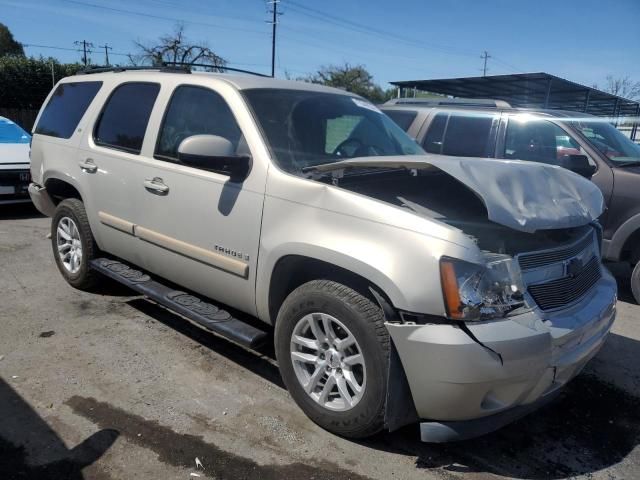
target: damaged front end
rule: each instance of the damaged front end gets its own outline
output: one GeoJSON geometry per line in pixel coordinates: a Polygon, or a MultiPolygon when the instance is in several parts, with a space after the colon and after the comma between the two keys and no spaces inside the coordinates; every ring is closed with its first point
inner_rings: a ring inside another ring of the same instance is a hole
{"type": "Polygon", "coordinates": [[[444,252],[439,256],[439,282],[431,277],[430,288],[441,288],[444,312],[397,312],[380,297],[392,341],[387,408],[387,428],[392,429],[421,418],[422,440],[439,442],[465,439],[492,431],[548,402],[563,385],[577,375],[603,344],[615,316],[616,283],[600,262],[601,233],[596,221],[605,206],[600,192],[593,184],[571,172],[552,166],[516,161],[431,157],[354,159],[312,169],[319,181],[329,181],[344,189],[388,203],[456,230],[471,247],[464,259],[444,252]]]}

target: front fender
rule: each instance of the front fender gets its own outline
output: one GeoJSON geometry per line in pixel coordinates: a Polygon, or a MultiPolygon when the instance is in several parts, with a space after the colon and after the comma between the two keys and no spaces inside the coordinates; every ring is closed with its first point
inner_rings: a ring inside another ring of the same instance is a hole
{"type": "Polygon", "coordinates": [[[604,240],[603,249],[603,257],[608,260],[613,261],[619,261],[626,242],[633,233],[640,230],[640,213],[631,217],[627,220],[617,229],[612,237],[609,241],[604,240]]]}
{"type": "Polygon", "coordinates": [[[274,267],[281,258],[290,255],[298,255],[315,259],[343,268],[368,280],[382,290],[396,308],[413,312],[445,316],[445,309],[441,292],[439,272],[439,259],[443,254],[459,258],[469,258],[470,252],[464,246],[417,232],[338,212],[286,200],[281,198],[267,197],[265,201],[257,277],[256,296],[258,314],[261,319],[269,321],[269,288],[274,267]]]}

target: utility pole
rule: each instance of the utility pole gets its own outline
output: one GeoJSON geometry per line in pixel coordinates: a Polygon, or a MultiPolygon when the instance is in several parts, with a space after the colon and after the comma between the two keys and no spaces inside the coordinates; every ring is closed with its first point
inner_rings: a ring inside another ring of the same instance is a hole
{"type": "Polygon", "coordinates": [[[95,46],[90,42],[85,41],[87,40],[83,40],[81,41],[75,41],[74,44],[77,45],[82,45],[83,49],[83,62],[85,66],[85,68],[88,64],[88,60],[87,53],[91,53],[90,48],[92,48],[95,46]]]}
{"type": "Polygon", "coordinates": [[[104,48],[105,52],[105,63],[107,67],[110,66],[108,52],[108,50],[112,50],[112,47],[108,46],[109,45],[105,43],[105,45],[101,46],[98,47],[100,48],[104,48]]]}
{"type": "Polygon", "coordinates": [[[50,62],[51,72],[52,83],[52,87],[55,87],[55,79],[54,66],[53,62],[50,62]]]}
{"type": "Polygon", "coordinates": [[[276,38],[277,20],[277,16],[282,14],[277,11],[277,6],[280,0],[271,0],[266,3],[272,4],[272,9],[270,13],[272,13],[272,19],[270,23],[272,24],[272,47],[271,70],[271,76],[275,78],[275,70],[276,48],[276,38]]]}
{"type": "Polygon", "coordinates": [[[480,57],[482,59],[484,59],[483,76],[486,76],[487,72],[487,62],[488,58],[492,58],[491,55],[489,55],[486,49],[480,57]]]}

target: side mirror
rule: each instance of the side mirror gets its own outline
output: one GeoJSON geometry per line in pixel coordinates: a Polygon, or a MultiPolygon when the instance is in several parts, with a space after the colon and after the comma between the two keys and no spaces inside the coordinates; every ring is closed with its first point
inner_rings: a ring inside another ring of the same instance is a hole
{"type": "Polygon", "coordinates": [[[564,157],[564,160],[561,165],[562,166],[588,179],[590,179],[596,171],[596,166],[590,163],[588,157],[585,155],[568,155],[564,157]]]}
{"type": "Polygon", "coordinates": [[[250,155],[236,155],[234,145],[226,138],[214,135],[202,134],[204,135],[195,135],[188,137],[181,142],[178,148],[178,160],[186,165],[229,176],[232,181],[239,182],[245,179],[248,175],[252,164],[252,160],[250,155]]]}

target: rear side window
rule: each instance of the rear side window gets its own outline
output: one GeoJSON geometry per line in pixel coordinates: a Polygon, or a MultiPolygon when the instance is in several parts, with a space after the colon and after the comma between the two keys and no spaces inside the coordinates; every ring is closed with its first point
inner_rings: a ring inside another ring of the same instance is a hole
{"type": "Polygon", "coordinates": [[[83,115],[101,87],[102,82],[96,81],[91,82],[80,82],[59,84],[43,111],[38,123],[35,129],[35,133],[49,136],[67,139],[70,138],[77,127],[83,115]]]}
{"type": "Polygon", "coordinates": [[[121,85],[114,90],[105,105],[95,128],[94,133],[94,140],[96,144],[125,151],[136,154],[140,153],[150,115],[160,88],[158,84],[134,82],[121,85]]]}
{"type": "Polygon", "coordinates": [[[451,156],[482,157],[491,156],[488,150],[490,134],[495,115],[478,113],[439,113],[433,120],[425,137],[423,144],[424,149],[431,153],[439,153],[451,156]]]}
{"type": "Polygon", "coordinates": [[[405,131],[408,131],[417,115],[416,111],[390,110],[385,110],[384,113],[388,116],[401,128],[405,131]]]}
{"type": "Polygon", "coordinates": [[[483,157],[487,155],[487,146],[493,118],[487,115],[465,115],[451,114],[447,125],[443,150],[443,155],[474,157],[483,157]]]}
{"type": "Polygon", "coordinates": [[[443,140],[448,118],[448,114],[444,113],[438,113],[434,118],[429,126],[427,133],[423,141],[423,147],[426,152],[440,154],[442,151],[443,140]]]}

